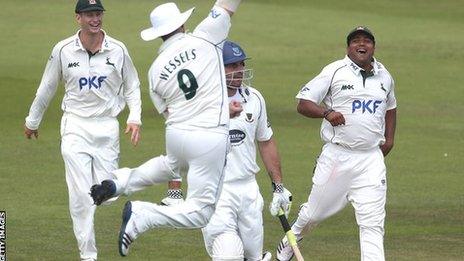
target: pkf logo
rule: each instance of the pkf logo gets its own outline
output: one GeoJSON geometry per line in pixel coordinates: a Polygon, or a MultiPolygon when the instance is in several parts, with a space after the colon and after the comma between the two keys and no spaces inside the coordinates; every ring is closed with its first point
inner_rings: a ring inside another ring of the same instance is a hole
{"type": "Polygon", "coordinates": [[[98,76],[95,76],[91,77],[87,77],[89,78],[83,77],[82,76],[79,80],[79,89],[82,90],[83,88],[88,86],[89,91],[92,87],[96,89],[97,89],[101,88],[102,84],[107,77],[108,76],[102,76],[96,77],[98,76]]]}
{"type": "Polygon", "coordinates": [[[376,112],[377,109],[382,102],[383,101],[375,100],[354,100],[352,103],[352,113],[353,113],[357,110],[361,110],[363,114],[364,113],[367,111],[367,112],[372,114],[376,112]]]}

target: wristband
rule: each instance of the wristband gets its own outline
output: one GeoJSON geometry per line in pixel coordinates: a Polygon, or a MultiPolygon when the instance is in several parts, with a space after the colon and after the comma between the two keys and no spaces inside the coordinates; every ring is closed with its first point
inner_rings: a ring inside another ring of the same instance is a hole
{"type": "Polygon", "coordinates": [[[284,189],[284,187],[282,183],[276,183],[272,182],[273,192],[276,193],[283,193],[284,189]]]}
{"type": "Polygon", "coordinates": [[[183,197],[182,190],[180,189],[168,189],[167,193],[167,197],[174,199],[182,199],[183,197]]]}
{"type": "Polygon", "coordinates": [[[329,114],[335,111],[332,109],[328,109],[326,110],[325,110],[323,114],[323,118],[325,118],[326,119],[329,114]]]}

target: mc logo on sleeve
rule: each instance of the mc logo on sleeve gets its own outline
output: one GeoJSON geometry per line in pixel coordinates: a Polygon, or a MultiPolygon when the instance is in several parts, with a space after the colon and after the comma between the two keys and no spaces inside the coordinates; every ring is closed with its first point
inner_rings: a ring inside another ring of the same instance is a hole
{"type": "Polygon", "coordinates": [[[376,112],[377,109],[382,102],[383,101],[377,100],[354,100],[352,103],[352,113],[353,113],[358,110],[361,110],[363,114],[364,113],[367,112],[372,114],[376,112]]]}
{"type": "Polygon", "coordinates": [[[81,90],[88,87],[89,91],[92,88],[98,89],[101,88],[102,84],[107,77],[108,76],[96,76],[90,77],[90,76],[88,77],[81,77],[79,80],[79,89],[81,90]]]}

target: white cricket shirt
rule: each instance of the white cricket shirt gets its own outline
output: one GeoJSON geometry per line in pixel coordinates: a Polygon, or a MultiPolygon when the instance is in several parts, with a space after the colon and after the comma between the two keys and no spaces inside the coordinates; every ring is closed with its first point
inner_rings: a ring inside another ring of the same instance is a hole
{"type": "Polygon", "coordinates": [[[229,101],[237,101],[241,102],[243,109],[239,116],[230,119],[230,125],[229,136],[231,148],[227,156],[227,163],[225,169],[225,173],[224,182],[249,179],[254,178],[256,173],[258,173],[260,169],[256,161],[256,145],[255,141],[266,141],[272,138],[273,132],[268,120],[266,109],[265,101],[260,92],[253,88],[249,87],[246,89],[241,89],[241,93],[237,92],[233,97],[229,97],[229,101]]]}
{"type": "Polygon", "coordinates": [[[165,124],[186,129],[203,128],[215,128],[222,126],[219,131],[227,134],[229,118],[229,113],[224,68],[222,57],[222,45],[228,34],[230,27],[230,17],[226,10],[215,6],[210,13],[195,29],[192,34],[179,33],[171,37],[161,45],[158,56],[149,70],[150,96],[158,111],[162,114],[167,108],[168,114],[165,124]]]}
{"type": "Polygon", "coordinates": [[[361,73],[362,69],[358,66],[346,56],[344,59],[331,63],[324,68],[321,73],[305,85],[296,96],[297,99],[309,100],[318,104],[322,102],[325,106],[343,114],[346,124],[334,127],[324,118],[321,127],[321,138],[326,143],[334,143],[355,150],[368,150],[383,144],[385,141],[384,133],[385,127],[385,117],[386,111],[396,108],[396,100],[394,92],[394,82],[390,74],[382,64],[374,59],[373,64],[373,75],[368,77],[363,80],[361,73]]]}
{"type": "Polygon", "coordinates": [[[60,80],[64,81],[65,94],[63,98],[61,107],[64,112],[74,114],[81,117],[115,117],[124,109],[126,101],[130,110],[127,123],[141,124],[141,111],[140,84],[136,70],[124,44],[112,38],[105,33],[100,51],[91,57],[82,45],[77,33],[73,36],[68,38],[56,44],[48,61],[40,84],[26,120],[26,126],[30,129],[38,129],[44,113],[56,91],[60,80]]]}

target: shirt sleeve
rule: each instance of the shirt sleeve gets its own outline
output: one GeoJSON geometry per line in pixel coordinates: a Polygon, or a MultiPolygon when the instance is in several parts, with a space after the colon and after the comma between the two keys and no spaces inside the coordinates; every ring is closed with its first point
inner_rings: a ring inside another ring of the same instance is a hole
{"type": "Polygon", "coordinates": [[[397,107],[395,93],[394,94],[395,84],[393,78],[391,81],[391,86],[390,91],[387,96],[387,99],[386,110],[390,110],[395,108],[397,107]]]}
{"type": "Polygon", "coordinates": [[[153,70],[153,66],[149,71],[148,75],[149,89],[149,94],[152,102],[159,114],[163,114],[166,110],[167,109],[167,105],[165,101],[161,96],[161,95],[156,92],[156,82],[154,81],[155,77],[155,73],[153,70]]]}
{"type": "Polygon", "coordinates": [[[305,85],[302,88],[296,96],[297,99],[309,100],[317,104],[321,103],[327,94],[329,90],[331,82],[330,82],[333,75],[327,67],[321,71],[321,73],[314,78],[305,85]]]}
{"type": "Polygon", "coordinates": [[[224,41],[227,37],[231,26],[230,17],[229,13],[223,8],[218,6],[214,6],[211,10],[208,16],[197,26],[193,32],[193,35],[204,39],[210,42],[215,45],[219,44],[224,41]]]}
{"type": "Polygon", "coordinates": [[[261,94],[257,94],[260,106],[260,112],[258,116],[258,120],[256,132],[256,140],[261,141],[266,141],[272,138],[273,132],[270,123],[268,119],[265,101],[261,94]]]}
{"type": "Polygon", "coordinates": [[[61,60],[60,55],[61,45],[58,44],[54,47],[46,65],[41,81],[36,93],[35,99],[34,99],[30,108],[28,116],[25,119],[25,123],[26,127],[32,130],[38,129],[43,117],[45,111],[48,107],[51,100],[56,93],[57,87],[60,81],[62,76],[61,67],[61,60]]]}
{"type": "Polygon", "coordinates": [[[127,123],[131,123],[141,125],[141,104],[140,83],[136,69],[128,52],[127,49],[124,49],[124,56],[123,75],[124,89],[123,94],[130,111],[128,116],[127,123]]]}

